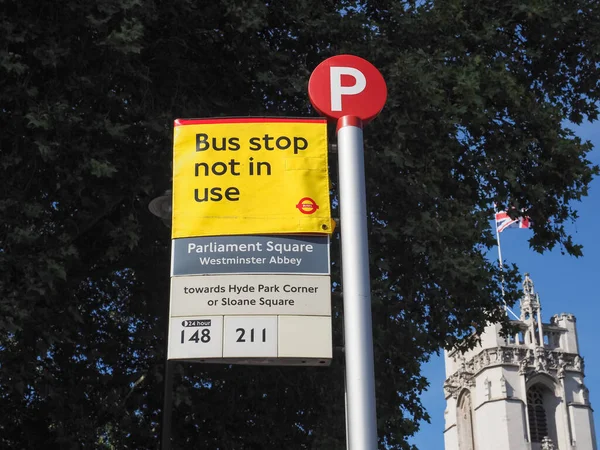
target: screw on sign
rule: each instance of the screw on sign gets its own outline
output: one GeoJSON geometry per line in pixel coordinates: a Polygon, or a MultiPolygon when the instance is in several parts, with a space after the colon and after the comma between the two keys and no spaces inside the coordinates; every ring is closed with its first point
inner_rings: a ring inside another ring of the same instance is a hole
{"type": "Polygon", "coordinates": [[[351,55],[339,55],[327,59],[318,65],[312,73],[309,81],[308,90],[310,100],[316,110],[321,114],[333,120],[337,120],[345,116],[351,116],[359,118],[363,123],[367,123],[377,116],[384,106],[387,96],[387,89],[385,81],[377,68],[367,61],[359,57],[351,55]]]}

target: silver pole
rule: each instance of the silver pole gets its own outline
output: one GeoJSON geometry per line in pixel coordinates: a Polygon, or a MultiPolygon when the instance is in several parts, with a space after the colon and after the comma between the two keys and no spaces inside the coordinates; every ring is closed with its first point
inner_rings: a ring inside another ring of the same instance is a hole
{"type": "Polygon", "coordinates": [[[494,206],[494,219],[496,227],[496,232],[498,252],[499,266],[501,270],[501,289],[503,304],[504,309],[507,314],[509,313],[513,315],[517,321],[521,319],[516,315],[512,309],[507,306],[505,299],[505,293],[504,284],[505,282],[503,270],[504,270],[503,265],[503,260],[502,256],[501,249],[500,233],[498,227],[498,222],[496,216],[497,211],[494,206]]]}
{"type": "Polygon", "coordinates": [[[343,287],[347,404],[347,433],[350,450],[373,450],[377,448],[377,437],[371,305],[370,289],[369,260],[367,233],[367,215],[365,186],[362,124],[359,118],[346,115],[338,121],[338,155],[341,232],[342,258],[342,283],[343,287]]]}
{"type": "Polygon", "coordinates": [[[349,442],[350,442],[349,436],[348,411],[348,407],[347,390],[346,381],[344,378],[344,392],[345,414],[345,423],[346,431],[345,435],[346,439],[346,450],[349,450],[350,446],[349,442]]]}
{"type": "Polygon", "coordinates": [[[496,226],[496,232],[497,242],[498,254],[499,266],[501,270],[501,287],[502,297],[504,305],[505,311],[507,311],[507,306],[505,300],[504,282],[503,265],[503,261],[502,257],[501,248],[500,235],[498,227],[498,222],[496,216],[497,215],[494,215],[494,219],[496,226]]]}

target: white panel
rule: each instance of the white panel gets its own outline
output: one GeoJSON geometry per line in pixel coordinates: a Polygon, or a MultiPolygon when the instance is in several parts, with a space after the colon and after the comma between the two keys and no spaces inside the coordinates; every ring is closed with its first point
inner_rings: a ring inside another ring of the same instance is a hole
{"type": "Polygon", "coordinates": [[[279,347],[278,356],[282,358],[292,357],[303,358],[315,358],[332,359],[332,325],[330,316],[321,317],[309,316],[279,316],[279,347]]]}
{"type": "Polygon", "coordinates": [[[263,357],[277,357],[277,316],[262,317],[252,316],[229,316],[224,318],[224,328],[223,357],[242,357],[246,358],[263,357]]]}
{"type": "Polygon", "coordinates": [[[168,346],[168,359],[187,359],[222,358],[223,334],[223,316],[190,316],[188,317],[178,317],[170,319],[168,346]]]}
{"type": "Polygon", "coordinates": [[[233,275],[192,276],[171,277],[171,316],[216,315],[277,315],[281,314],[298,315],[319,315],[323,316],[331,314],[331,285],[329,276],[289,275],[233,275]]]}

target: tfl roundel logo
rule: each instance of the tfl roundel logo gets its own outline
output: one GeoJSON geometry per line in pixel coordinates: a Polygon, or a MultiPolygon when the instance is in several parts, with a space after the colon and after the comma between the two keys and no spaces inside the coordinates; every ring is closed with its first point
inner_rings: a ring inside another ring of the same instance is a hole
{"type": "Polygon", "coordinates": [[[319,207],[313,199],[309,197],[303,197],[298,203],[298,204],[294,206],[303,214],[313,214],[319,207]]]}

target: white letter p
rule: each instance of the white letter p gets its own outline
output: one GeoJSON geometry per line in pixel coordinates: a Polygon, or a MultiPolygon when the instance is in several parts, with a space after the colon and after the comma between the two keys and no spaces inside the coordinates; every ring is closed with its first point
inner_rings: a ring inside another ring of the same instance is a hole
{"type": "Polygon", "coordinates": [[[342,95],[355,95],[360,93],[366,88],[366,79],[364,74],[356,68],[348,67],[331,67],[330,68],[331,105],[331,111],[342,111],[342,95]],[[355,80],[355,84],[351,86],[341,86],[341,79],[342,75],[347,75],[352,76],[355,80]]]}

